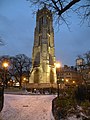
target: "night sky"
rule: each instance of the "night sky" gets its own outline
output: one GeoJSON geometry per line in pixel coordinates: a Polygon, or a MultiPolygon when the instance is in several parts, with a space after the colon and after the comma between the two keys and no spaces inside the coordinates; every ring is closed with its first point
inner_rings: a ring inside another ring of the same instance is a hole
{"type": "MultiPolygon", "coordinates": [[[[32,14],[33,10],[33,8],[31,8],[29,2],[28,2],[25,0],[0,0],[0,35],[4,41],[5,42],[5,46],[0,46],[0,55],[9,55],[13,56],[19,54],[24,54],[31,58],[32,56],[32,50],[34,39],[34,31],[36,23],[36,16],[32,14]]],[[[75,14],[71,15],[70,15],[68,20],[70,20],[70,32],[68,29],[66,25],[64,24],[59,27],[59,30],[58,29],[54,23],[54,32],[55,48],[55,52],[56,60],[61,62],[63,66],[64,65],[75,65],[75,60],[77,56],[81,54],[81,55],[90,50],[90,27],[88,27],[87,23],[84,23],[81,27],[80,22],[80,21],[75,14]]]]}

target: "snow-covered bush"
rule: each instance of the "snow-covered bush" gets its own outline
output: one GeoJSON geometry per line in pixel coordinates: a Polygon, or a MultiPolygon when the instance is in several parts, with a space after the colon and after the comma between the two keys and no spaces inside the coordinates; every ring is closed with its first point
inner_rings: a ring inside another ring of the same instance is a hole
{"type": "Polygon", "coordinates": [[[54,99],[53,103],[54,103],[53,105],[55,120],[61,120],[59,119],[65,120],[69,120],[70,116],[72,119],[74,115],[75,120],[80,120],[78,119],[83,120],[87,120],[85,119],[89,120],[90,118],[89,119],[90,115],[89,116],[90,112],[90,104],[89,100],[86,100],[86,93],[83,92],[85,92],[85,88],[81,87],[83,88],[76,89],[77,90],[78,90],[77,94],[76,94],[75,89],[72,89],[71,88],[66,90],[60,97],[59,95],[59,98],[54,99]]]}

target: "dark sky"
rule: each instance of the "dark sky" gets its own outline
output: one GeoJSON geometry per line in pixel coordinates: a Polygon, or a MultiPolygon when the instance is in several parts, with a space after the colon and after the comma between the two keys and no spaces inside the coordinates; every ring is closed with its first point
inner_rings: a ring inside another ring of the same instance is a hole
{"type": "MultiPolygon", "coordinates": [[[[30,3],[25,0],[0,0],[0,35],[3,39],[5,43],[5,46],[0,46],[0,55],[11,55],[13,56],[20,53],[22,54],[26,54],[28,57],[32,57],[32,50],[34,39],[34,31],[36,23],[36,16],[32,14],[32,8],[28,7],[31,6],[28,4],[30,3]]],[[[90,27],[88,27],[85,23],[81,26],[80,27],[80,22],[75,15],[70,15],[70,17],[69,19],[71,24],[70,27],[70,32],[68,29],[66,25],[64,24],[59,27],[59,31],[55,24],[54,25],[54,32],[55,48],[55,52],[56,60],[61,62],[64,66],[64,64],[71,65],[75,65],[75,60],[77,56],[78,55],[82,54],[90,50],[90,27]]]]}

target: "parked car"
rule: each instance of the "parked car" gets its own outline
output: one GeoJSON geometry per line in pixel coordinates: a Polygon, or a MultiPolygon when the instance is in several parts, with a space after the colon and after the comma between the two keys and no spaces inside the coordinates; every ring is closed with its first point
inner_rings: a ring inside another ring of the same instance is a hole
{"type": "Polygon", "coordinates": [[[4,87],[2,86],[0,86],[0,113],[2,111],[4,103],[4,87]]]}

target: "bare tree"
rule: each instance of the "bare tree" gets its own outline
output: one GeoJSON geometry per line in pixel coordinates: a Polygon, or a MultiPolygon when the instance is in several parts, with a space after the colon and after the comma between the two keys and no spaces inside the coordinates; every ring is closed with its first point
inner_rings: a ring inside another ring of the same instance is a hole
{"type": "Polygon", "coordinates": [[[19,82],[21,88],[22,84],[23,77],[26,77],[29,81],[30,73],[31,63],[32,63],[30,58],[23,54],[19,54],[14,57],[6,55],[5,56],[1,56],[0,59],[0,78],[2,83],[7,87],[7,84],[10,79],[12,79],[13,76],[15,78],[17,82],[19,82]],[[6,62],[8,63],[8,68],[7,69],[3,67],[3,63],[7,63],[6,62]]]}
{"type": "Polygon", "coordinates": [[[31,59],[27,57],[27,56],[23,54],[19,54],[19,55],[14,56],[16,57],[11,57],[11,65],[12,63],[10,72],[12,75],[13,76],[14,76],[19,83],[21,88],[22,84],[23,77],[25,74],[25,78],[26,77],[29,79],[31,64],[31,59]]]}
{"type": "Polygon", "coordinates": [[[85,53],[84,56],[86,62],[86,66],[90,68],[90,51],[89,51],[85,53]]]}
{"type": "Polygon", "coordinates": [[[0,46],[4,45],[4,42],[1,36],[0,37],[0,46]]]}
{"type": "Polygon", "coordinates": [[[77,7],[74,11],[78,14],[80,19],[81,19],[81,21],[82,25],[85,21],[87,21],[89,28],[90,26],[90,0],[86,0],[82,1],[82,3],[78,6],[80,7],[77,7]]]}
{"type": "Polygon", "coordinates": [[[34,6],[36,5],[40,8],[45,5],[48,6],[46,7],[50,9],[48,10],[51,10],[57,23],[60,24],[62,24],[64,21],[67,25],[68,27],[68,21],[67,23],[66,18],[68,15],[67,11],[70,10],[72,10],[72,8],[74,5],[75,4],[79,2],[81,0],[67,0],[69,1],[65,0],[28,0],[26,1],[30,1],[31,5],[34,6]]]}
{"type": "Polygon", "coordinates": [[[71,10],[79,15],[79,16],[83,23],[85,20],[88,21],[88,25],[90,22],[90,0],[83,0],[85,1],[79,0],[28,0],[26,1],[30,1],[31,5],[34,6],[36,5],[40,8],[45,4],[47,7],[48,8],[52,11],[53,14],[55,19],[58,24],[62,24],[63,22],[67,24],[67,26],[69,25],[67,20],[71,10]],[[69,11],[69,14],[68,13],[69,11]]]}

